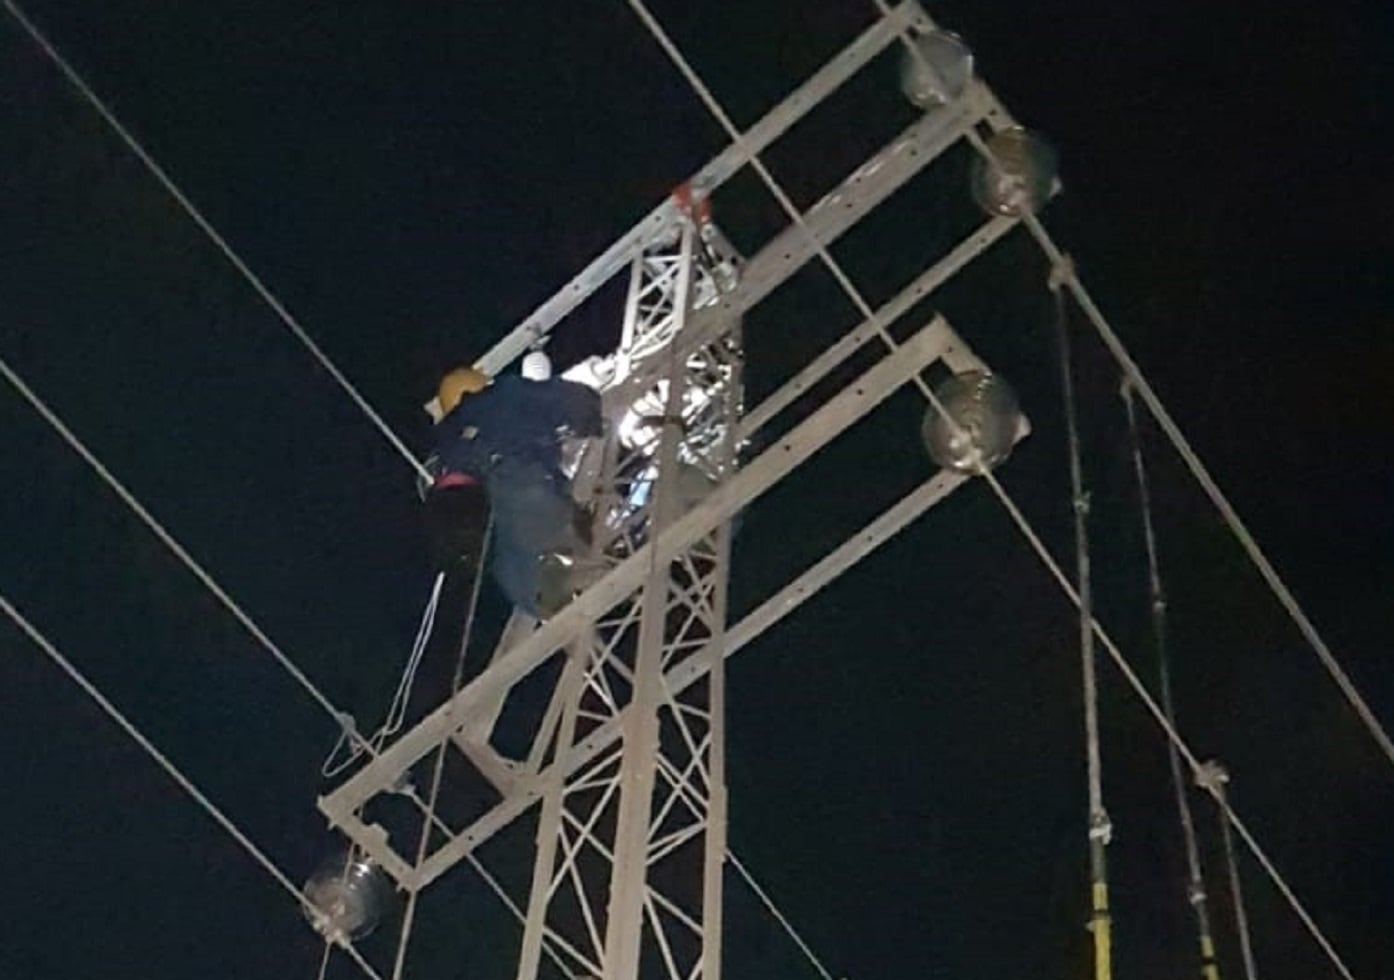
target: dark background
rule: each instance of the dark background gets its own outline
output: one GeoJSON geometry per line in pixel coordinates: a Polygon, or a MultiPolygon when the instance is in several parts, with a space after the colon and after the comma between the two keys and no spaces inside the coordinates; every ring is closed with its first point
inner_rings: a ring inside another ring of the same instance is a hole
{"type": "MultiPolygon", "coordinates": [[[[1389,118],[1391,17],[1377,4],[937,3],[929,11],[974,45],[980,70],[1016,115],[1059,147],[1066,190],[1047,216],[1160,393],[1381,717],[1394,719],[1391,409],[1389,118]]],[[[31,2],[28,12],[396,429],[423,446],[421,405],[441,367],[476,356],[723,145],[716,128],[625,4],[31,2]]],[[[1088,965],[1083,782],[1075,624],[1068,606],[983,486],[963,491],[731,663],[731,842],[834,971],[848,977],[1082,975],[1088,965]]],[[[336,702],[371,720],[390,697],[427,584],[407,468],[10,20],[0,25],[0,352],[336,702]]],[[[321,949],[283,893],[13,628],[1,627],[0,977],[312,977],[321,949]]],[[[297,880],[333,843],[313,805],[333,726],[18,397],[0,394],[2,590],[297,880]]],[[[1199,751],[1231,766],[1236,803],[1360,978],[1386,970],[1394,953],[1394,786],[1388,766],[1180,464],[1148,429],[1173,620],[1180,721],[1199,751]]],[[[1195,971],[1162,742],[1107,665],[1101,669],[1118,975],[1142,980],[1195,971]]],[[[1062,558],[1070,541],[1063,446],[1040,260],[1015,232],[943,306],[968,341],[1017,385],[1037,430],[1001,475],[1062,558]]],[[[870,2],[655,4],[655,10],[742,126],[750,123],[872,20],[870,2]]],[[[813,489],[781,491],[752,508],[737,548],[733,603],[742,609],[856,525],[851,502],[891,497],[929,471],[894,412],[819,458],[813,489]]],[[[1081,333],[1080,372],[1102,614],[1150,678],[1137,522],[1113,368],[1081,333]]],[[[512,976],[518,931],[464,872],[428,893],[413,950],[412,977],[512,976]]],[[[772,164],[805,205],[908,118],[890,91],[887,114],[814,121],[772,164]]],[[[1270,978],[1335,976],[1274,890],[1247,859],[1243,866],[1261,974],[1270,978]]],[[[908,197],[887,206],[923,226],[848,242],[838,255],[889,296],[892,259],[953,241],[966,212],[908,197]]],[[[749,373],[758,393],[816,354],[824,306],[794,292],[790,317],[751,320],[749,373]]],[[[728,976],[814,976],[740,885],[730,885],[728,976]]],[[[1199,806],[1226,973],[1239,972],[1209,807],[1199,806]]],[[[756,228],[769,211],[749,182],[734,185],[717,220],[756,228]]],[[[605,346],[603,309],[569,324],[562,354],[605,346]]],[[[419,706],[440,699],[444,649],[429,662],[419,706]]],[[[515,879],[527,862],[501,848],[495,858],[515,879]]],[[[893,87],[889,61],[866,84],[893,87]]],[[[855,320],[828,312],[827,337],[855,320]]],[[[369,944],[379,964],[392,929],[369,944]]]]}

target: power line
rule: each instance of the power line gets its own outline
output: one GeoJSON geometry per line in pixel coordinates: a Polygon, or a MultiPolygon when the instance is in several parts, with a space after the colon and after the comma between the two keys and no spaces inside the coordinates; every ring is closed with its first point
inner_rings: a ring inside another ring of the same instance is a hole
{"type": "MultiPolygon", "coordinates": [[[[1132,358],[1078,277],[1072,274],[1064,281],[1152,415],[1283,607],[1291,618],[1389,761],[1394,765],[1394,742],[1345,670],[1268,559],[1245,524],[1169,414],[1138,365],[1132,358]]],[[[1022,219],[1052,263],[1059,262],[1063,255],[1037,217],[1028,213],[1022,219]]],[[[970,131],[969,138],[982,147],[980,138],[970,131]]]]}
{"type": "Polygon", "coordinates": [[[731,864],[770,913],[782,927],[803,954],[815,968],[824,980],[833,980],[833,976],[774,902],[767,892],[763,889],[733,852],[728,850],[727,857],[731,864]]]}
{"type": "MultiPolygon", "coordinates": [[[[451,681],[451,703],[453,712],[454,699],[463,681],[465,659],[469,648],[481,584],[484,577],[484,565],[493,526],[493,517],[491,512],[482,537],[484,544],[477,556],[469,556],[473,578],[464,629],[451,681]]],[[[451,727],[447,723],[446,734],[439,744],[434,762],[431,786],[414,868],[419,871],[427,853],[435,820],[447,752],[451,739],[451,727]]],[[[413,886],[409,892],[391,980],[402,980],[406,956],[412,930],[419,889],[413,886]]],[[[444,578],[443,572],[437,579],[437,593],[444,578]]]]}
{"type": "MultiPolygon", "coordinates": [[[[203,567],[63,421],[0,356],[0,374],[98,475],[156,536],[228,610],[248,632],[300,685],[331,717],[342,732],[340,745],[348,741],[351,751],[376,757],[381,744],[371,744],[359,734],[351,717],[337,709],[314,683],[279,647],[203,567]]],[[[518,917],[518,912],[484,866],[471,855],[470,860],[480,874],[518,917]]],[[[437,581],[433,596],[441,584],[437,581]]]]}
{"type": "MultiPolygon", "coordinates": [[[[306,896],[254,842],[173,763],[40,632],[4,595],[0,593],[0,607],[48,658],[52,661],[76,684],[225,831],[288,892],[304,907],[311,904],[306,896]]],[[[345,940],[344,949],[371,980],[383,980],[350,943],[345,940]]]]}
{"type": "Polygon", "coordinates": [[[337,725],[354,739],[362,743],[347,715],[339,711],[310,679],[249,616],[231,596],[86,445],[13,369],[0,355],[0,374],[94,471],[122,501],[222,604],[252,636],[333,719],[337,725]]]}
{"type": "MultiPolygon", "coordinates": [[[[883,341],[893,350],[898,346],[840,266],[810,228],[757,155],[750,154],[751,165],[798,228],[802,230],[826,266],[862,314],[876,328],[883,341]]],[[[643,0],[626,0],[726,132],[740,146],[745,141],[712,93],[649,11],[643,0]]],[[[1228,817],[1303,922],[1346,980],[1354,980],[1342,959],[1229,804],[1220,801],[1228,817]]],[[[1077,608],[1081,607],[1081,599],[1037,533],[994,474],[980,464],[978,473],[987,481],[1033,549],[1077,608]]],[[[1199,765],[1195,757],[1097,620],[1092,620],[1093,629],[1144,704],[1194,769],[1199,765]]],[[[918,386],[933,408],[954,428],[961,428],[923,381],[917,378],[918,386]]],[[[1053,246],[1048,254],[1055,268],[1064,264],[1065,257],[1053,246]]],[[[969,128],[967,136],[981,152],[990,157],[978,135],[969,128]]],[[[1064,281],[1074,292],[1078,287],[1078,280],[1071,274],[1064,281]]],[[[884,16],[890,13],[883,0],[874,0],[884,16]]],[[[901,39],[914,51],[914,46],[902,30],[901,39]]],[[[1039,229],[1034,217],[1027,213],[1026,219],[1039,229]]]]}
{"type": "MultiPolygon", "coordinates": [[[[1353,975],[1328,939],[1247,827],[1227,801],[1212,790],[1212,795],[1230,823],[1239,834],[1285,899],[1340,973],[1348,980],[1354,980],[1353,975]]],[[[1129,685],[1197,776],[1203,771],[1199,760],[1133,669],[1122,652],[1096,618],[1093,623],[1094,634],[1104,646],[1129,685]]],[[[988,472],[987,478],[998,490],[998,494],[1018,528],[1069,599],[1078,607],[1081,600],[1058,563],[1028,521],[992,474],[988,472]]]]}
{"type": "MultiPolygon", "coordinates": [[[[1176,724],[1169,657],[1166,602],[1152,513],[1150,489],[1130,386],[1125,380],[1121,389],[1130,437],[1148,571],[1148,583],[1154,651],[1157,659],[1158,687],[1162,708],[1171,724],[1176,724]]],[[[1188,876],[1188,900],[1193,910],[1201,959],[1202,976],[1207,980],[1219,980],[1206,888],[1196,830],[1179,753],[1174,744],[1168,743],[1168,763],[1186,852],[1188,876]]],[[[1227,841],[1229,837],[1228,823],[1223,823],[1227,841]]]]}
{"type": "Polygon", "coordinates": [[[82,77],[13,0],[3,0],[6,10],[118,136],[224,256],[271,308],[295,337],[383,435],[397,452],[422,476],[429,479],[431,475],[285,306],[270,290],[106,105],[82,77]]]}
{"type": "Polygon", "coordinates": [[[1112,980],[1112,932],[1109,906],[1106,849],[1111,836],[1111,824],[1104,805],[1095,650],[1093,640],[1093,604],[1088,529],[1089,499],[1084,486],[1072,367],[1068,317],[1056,270],[1052,270],[1049,284],[1054,298],[1056,331],[1071,487],[1079,603],[1079,640],[1086,741],[1087,778],[1089,811],[1087,833],[1091,882],[1090,927],[1094,945],[1095,980],[1112,980]]]}
{"type": "MultiPolygon", "coordinates": [[[[1245,973],[1246,980],[1257,980],[1257,970],[1251,942],[1247,911],[1229,822],[1221,814],[1222,839],[1231,893],[1231,900],[1245,973]]],[[[1197,773],[1196,782],[1214,796],[1222,811],[1227,806],[1228,796],[1226,787],[1230,776],[1220,763],[1213,761],[1205,764],[1201,772],[1197,773]]]]}

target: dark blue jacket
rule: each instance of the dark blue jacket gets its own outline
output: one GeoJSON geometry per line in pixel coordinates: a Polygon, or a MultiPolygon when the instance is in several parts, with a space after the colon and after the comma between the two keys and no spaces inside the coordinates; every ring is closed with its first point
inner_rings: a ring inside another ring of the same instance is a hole
{"type": "Polygon", "coordinates": [[[491,468],[503,458],[535,465],[553,474],[559,472],[561,439],[566,434],[585,438],[602,435],[600,394],[585,385],[558,378],[532,382],[514,374],[500,376],[486,390],[466,397],[435,428],[436,447],[442,473],[456,472],[487,480],[491,468]]]}

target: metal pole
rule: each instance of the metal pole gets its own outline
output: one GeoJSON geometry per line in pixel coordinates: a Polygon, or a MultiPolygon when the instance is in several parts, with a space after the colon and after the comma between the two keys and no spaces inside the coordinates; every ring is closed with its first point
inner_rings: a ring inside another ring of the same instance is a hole
{"type": "Polygon", "coordinates": [[[1087,519],[1088,515],[1088,495],[1084,488],[1074,395],[1065,300],[1060,288],[1068,269],[1068,258],[1052,270],[1049,282],[1056,303],[1056,331],[1068,442],[1076,551],[1079,603],[1079,631],[1086,737],[1089,813],[1088,831],[1091,885],[1091,908],[1090,927],[1094,942],[1095,980],[1111,980],[1111,921],[1109,908],[1105,849],[1111,835],[1111,824],[1103,803],[1102,778],[1087,519]]]}
{"type": "MultiPolygon", "coordinates": [[[[670,575],[667,561],[659,561],[656,549],[645,585],[631,710],[622,729],[623,759],[620,774],[620,798],[604,950],[605,980],[637,980],[647,885],[648,847],[657,756],[659,751],[659,709],[662,702],[662,654],[670,575]]],[[[664,417],[668,420],[679,418],[686,373],[676,355],[679,335],[690,305],[695,230],[689,221],[682,224],[681,264],[673,298],[675,326],[669,348],[673,352],[664,417]]],[[[667,421],[657,451],[659,467],[650,535],[656,539],[672,516],[679,428],[667,421]]]]}
{"type": "Polygon", "coordinates": [[[1231,827],[1231,810],[1229,806],[1226,787],[1229,781],[1229,774],[1223,765],[1215,761],[1208,761],[1196,771],[1196,783],[1211,793],[1216,801],[1222,830],[1222,838],[1226,859],[1237,933],[1239,938],[1246,980],[1257,980],[1256,965],[1252,948],[1246,908],[1238,868],[1231,827]]]}
{"type": "MultiPolygon", "coordinates": [[[[1150,604],[1154,644],[1157,658],[1160,701],[1167,720],[1175,727],[1176,723],[1167,644],[1166,600],[1160,573],[1148,482],[1130,384],[1125,380],[1121,389],[1131,437],[1131,448],[1139,496],[1139,505],[1148,565],[1150,604]]],[[[1203,871],[1181,758],[1175,744],[1168,741],[1169,764],[1174,793],[1185,845],[1188,869],[1188,900],[1194,912],[1201,957],[1201,975],[1206,980],[1219,980],[1220,975],[1216,959],[1203,871]]]]}

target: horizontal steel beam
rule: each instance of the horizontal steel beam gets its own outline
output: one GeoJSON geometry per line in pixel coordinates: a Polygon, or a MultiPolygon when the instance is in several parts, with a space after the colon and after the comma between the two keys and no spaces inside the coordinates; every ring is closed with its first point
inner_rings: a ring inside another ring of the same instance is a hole
{"type": "Polygon", "coordinates": [[[1016,217],[998,216],[988,221],[947,255],[919,275],[896,296],[875,311],[875,316],[845,334],[790,380],[742,418],[738,438],[747,439],[809,390],[879,332],[879,328],[891,324],[985,251],[1019,223],[1016,217]]]}
{"type": "MultiPolygon", "coordinates": [[[[791,613],[934,505],[971,479],[969,475],[948,471],[940,471],[816,563],[728,630],[724,655],[728,658],[791,613]]],[[[723,651],[709,646],[668,673],[666,680],[674,694],[685,689],[710,670],[723,651]]]]}
{"type": "MultiPolygon", "coordinates": [[[[905,28],[925,21],[915,0],[906,0],[880,19],[754,125],[743,136],[698,171],[688,183],[698,194],[709,195],[891,44],[905,28]]],[[[632,257],[669,228],[680,215],[676,204],[670,196],[503,338],[478,363],[482,370],[493,376],[551,331],[553,327],[628,264],[632,257]]]]}
{"type": "MultiPolygon", "coordinates": [[[[942,470],[850,538],[843,545],[813,566],[727,631],[723,640],[713,641],[665,675],[664,683],[674,698],[707,675],[720,657],[730,658],[928,510],[969,480],[970,476],[942,470]]],[[[408,877],[400,880],[406,887],[422,887],[520,816],[538,799],[537,789],[556,774],[551,766],[521,779],[506,793],[504,799],[443,849],[428,869],[432,879],[417,875],[397,859],[397,865],[408,877]]],[[[625,706],[617,716],[594,730],[569,750],[564,760],[552,764],[565,766],[565,779],[592,761],[619,739],[629,707],[625,706]]]]}
{"type": "Polygon", "coordinates": [[[988,93],[976,82],[964,97],[952,105],[921,117],[801,216],[803,227],[795,224],[787,227],[743,265],[738,284],[717,302],[694,311],[683,334],[676,339],[677,350],[637,372],[616,389],[620,401],[634,400],[655,383],[669,356],[685,359],[730,330],[741,318],[817,255],[819,247],[829,246],[961,138],[981,119],[988,93]]]}
{"type": "MultiPolygon", "coordinates": [[[[848,427],[855,423],[940,356],[955,338],[942,319],[938,318],[877,364],[716,490],[699,505],[614,569],[568,607],[506,653],[466,687],[405,734],[339,788],[319,799],[319,806],[332,823],[345,828],[357,840],[363,826],[354,812],[375,795],[390,790],[402,775],[471,718],[473,712],[495,700],[593,622],[640,586],[652,561],[667,562],[768,490],[848,427]]],[[[418,888],[454,863],[445,852],[473,844],[459,837],[427,861],[415,878],[418,888]]]]}

